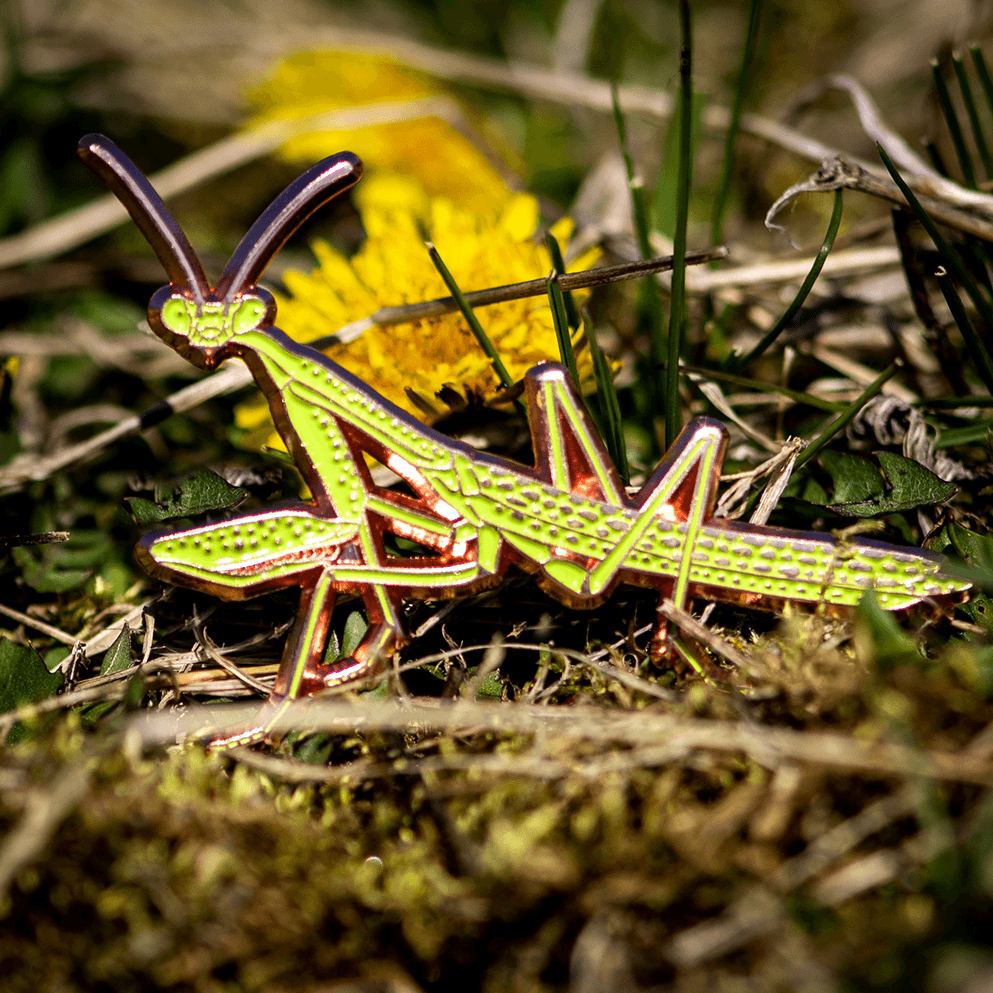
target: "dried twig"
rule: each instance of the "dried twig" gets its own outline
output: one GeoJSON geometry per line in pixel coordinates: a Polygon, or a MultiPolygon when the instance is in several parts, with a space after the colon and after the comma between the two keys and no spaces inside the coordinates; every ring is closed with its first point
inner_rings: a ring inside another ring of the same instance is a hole
{"type": "MultiPolygon", "coordinates": [[[[765,222],[770,229],[783,230],[773,221],[782,209],[802,193],[828,192],[843,188],[857,190],[906,208],[908,203],[893,181],[874,175],[862,166],[846,156],[838,155],[823,161],[816,173],[785,191],[768,210],[765,222]]],[[[988,241],[993,241],[993,221],[983,218],[935,197],[921,192],[919,199],[926,212],[937,222],[988,241]]]]}
{"type": "MultiPolygon", "coordinates": [[[[824,767],[886,775],[906,776],[993,785],[993,764],[966,755],[918,749],[896,743],[865,740],[842,734],[806,731],[721,720],[679,718],[656,711],[616,712],[583,708],[538,706],[522,703],[498,704],[467,701],[428,703],[422,700],[404,707],[392,702],[333,698],[304,701],[288,706],[273,729],[278,732],[291,730],[354,733],[358,731],[429,731],[453,733],[469,730],[525,734],[550,733],[577,740],[610,741],[636,746],[662,746],[670,762],[694,749],[731,753],[744,752],[759,762],[774,765],[786,759],[824,767]]],[[[170,715],[164,724],[154,715],[142,714],[134,717],[134,727],[147,745],[174,740],[176,735],[221,733],[257,717],[257,712],[243,708],[220,709],[194,708],[195,714],[170,715]]],[[[653,764],[663,764],[661,752],[653,764]]]]}

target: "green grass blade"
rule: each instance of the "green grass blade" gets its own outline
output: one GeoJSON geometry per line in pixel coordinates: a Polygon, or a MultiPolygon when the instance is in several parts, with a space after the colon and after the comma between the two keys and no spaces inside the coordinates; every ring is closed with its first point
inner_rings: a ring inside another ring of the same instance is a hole
{"type": "Polygon", "coordinates": [[[964,179],[966,185],[973,188],[977,186],[975,174],[970,154],[966,145],[959,119],[952,102],[951,96],[937,60],[932,60],[932,75],[939,103],[948,128],[964,179]]]}
{"type": "MultiPolygon", "coordinates": [[[[657,385],[654,377],[659,376],[666,360],[667,346],[661,291],[656,278],[652,276],[641,281],[639,289],[639,310],[647,326],[650,343],[649,362],[653,386],[657,385]]],[[[612,92],[614,118],[631,196],[634,220],[639,249],[643,259],[651,258],[652,252],[649,235],[650,229],[643,182],[635,176],[632,160],[628,151],[626,127],[619,103],[617,88],[613,85],[612,92]]],[[[648,390],[653,416],[659,412],[660,402],[664,396],[664,382],[658,382],[658,387],[648,390]]]]}
{"type": "MultiPolygon", "coordinates": [[[[425,242],[432,261],[444,281],[449,292],[457,304],[460,311],[490,362],[501,384],[506,388],[512,387],[514,383],[491,341],[479,322],[463,293],[432,243],[425,242]]],[[[519,413],[527,420],[526,410],[522,401],[516,400],[515,406],[519,413]]]]}
{"type": "Polygon", "coordinates": [[[956,252],[951,247],[904,180],[881,145],[877,144],[878,153],[891,176],[905,198],[910,208],[936,246],[947,269],[955,275],[961,285],[965,289],[988,329],[993,329],[993,307],[983,294],[956,252]]]}
{"type": "Polygon", "coordinates": [[[936,274],[937,281],[954,320],[960,331],[976,366],[977,371],[989,393],[993,396],[993,359],[976,332],[956,291],[946,271],[943,269],[936,274]]]}
{"type": "MultiPolygon", "coordinates": [[[[683,111],[677,90],[674,109],[664,133],[660,168],[658,173],[654,190],[650,196],[649,215],[652,230],[660,232],[670,240],[674,237],[677,220],[677,197],[679,174],[679,156],[683,118],[683,111]]],[[[690,145],[692,159],[704,133],[703,118],[708,96],[698,91],[693,93],[691,105],[690,145]]]]}
{"type": "Polygon", "coordinates": [[[572,342],[564,298],[558,279],[558,274],[553,270],[546,280],[547,291],[560,355],[562,362],[566,367],[576,387],[580,390],[578,368],[572,342]]]}
{"type": "Polygon", "coordinates": [[[930,137],[924,137],[921,143],[928,157],[929,162],[936,172],[945,177],[950,179],[950,172],[945,160],[937,146],[930,137]]]}
{"type": "Polygon", "coordinates": [[[988,419],[975,421],[971,424],[959,428],[943,429],[939,430],[935,443],[935,447],[940,449],[972,444],[987,444],[993,431],[993,420],[988,419]]]}
{"type": "Polygon", "coordinates": [[[672,272],[668,342],[668,358],[665,380],[665,439],[667,448],[674,442],[682,427],[679,391],[679,363],[686,320],[685,288],[686,270],[685,258],[692,162],[692,18],[689,0],[680,0],[679,7],[681,36],[680,59],[680,88],[679,92],[680,118],[676,204],[676,221],[673,240],[674,263],[672,272]]]}
{"type": "MultiPolygon", "coordinates": [[[[768,393],[784,397],[798,404],[809,406],[831,413],[838,413],[846,407],[843,402],[833,401],[782,386],[711,369],[685,365],[681,367],[685,373],[694,374],[700,377],[728,383],[758,392],[768,393]]],[[[962,406],[962,400],[957,405],[962,406]]]]}
{"type": "Polygon", "coordinates": [[[986,408],[993,407],[993,396],[983,397],[977,396],[955,397],[945,397],[921,399],[915,402],[914,406],[926,409],[945,410],[960,408],[986,408]]]}
{"type": "Polygon", "coordinates": [[[870,399],[878,395],[887,381],[892,378],[903,365],[903,361],[898,359],[885,370],[867,387],[865,391],[823,428],[797,458],[795,465],[797,469],[817,455],[835,435],[849,424],[870,399]]]}
{"type": "Polygon", "coordinates": [[[633,163],[628,149],[626,125],[621,109],[616,85],[612,85],[612,101],[614,118],[621,152],[625,167],[628,184],[631,191],[635,230],[642,259],[650,258],[653,254],[649,238],[650,230],[646,201],[644,195],[644,183],[635,174],[633,163]]]}
{"type": "Polygon", "coordinates": [[[952,61],[970,124],[975,144],[983,165],[984,171],[987,179],[993,178],[993,159],[978,112],[971,85],[966,70],[964,61],[960,53],[953,53],[952,61]]]}
{"type": "Polygon", "coordinates": [[[757,42],[759,17],[763,0],[751,0],[741,63],[732,102],[729,125],[725,135],[722,169],[716,193],[711,225],[711,244],[718,245],[723,241],[723,226],[729,198],[739,124],[750,77],[757,42]]]}
{"type": "Polygon", "coordinates": [[[989,112],[993,115],[993,79],[981,48],[978,44],[972,44],[970,49],[976,73],[986,99],[989,112]]]}
{"type": "MultiPolygon", "coordinates": [[[[550,231],[546,233],[545,240],[555,272],[561,276],[566,272],[560,247],[554,235],[550,231]]],[[[581,319],[572,294],[569,290],[562,293],[568,324],[571,331],[576,331],[580,327],[581,319]]]]}
{"type": "Polygon", "coordinates": [[[763,354],[769,348],[798,312],[807,298],[823,267],[831,250],[840,225],[843,207],[843,190],[836,190],[832,214],[824,239],[810,270],[793,300],[773,326],[747,355],[742,358],[733,355],[727,365],[729,372],[738,373],[763,354]]]}
{"type": "Polygon", "coordinates": [[[621,410],[609,365],[599,346],[592,326],[587,322],[585,326],[586,337],[593,364],[597,388],[597,405],[600,411],[599,427],[608,451],[624,483],[629,482],[630,472],[623,432],[621,410]]]}

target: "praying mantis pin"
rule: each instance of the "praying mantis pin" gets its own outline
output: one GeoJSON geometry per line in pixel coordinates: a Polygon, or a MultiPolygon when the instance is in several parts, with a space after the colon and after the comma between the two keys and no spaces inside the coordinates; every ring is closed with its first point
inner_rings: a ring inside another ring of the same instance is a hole
{"type": "MultiPolygon", "coordinates": [[[[390,654],[408,641],[402,617],[403,600],[459,597],[499,583],[512,564],[530,572],[547,592],[570,607],[589,608],[603,603],[620,582],[649,588],[682,609],[695,597],[774,611],[791,602],[851,609],[870,588],[884,609],[894,610],[967,589],[968,583],[942,575],[940,555],[857,537],[839,543],[832,535],[741,523],[712,516],[728,432],[714,419],[698,418],[686,426],[644,486],[628,496],[566,370],[557,363],[538,364],[526,375],[525,396],[536,463],[531,467],[482,452],[427,427],[315,349],[296,343],[274,326],[276,302],[257,282],[276,252],[311,213],[359,180],[362,163],[347,151],[321,161],[288,186],[262,214],[239,244],[216,284],[211,287],[193,248],[147,179],[111,141],[90,134],[79,143],[79,154],[120,199],[156,253],[170,281],[150,298],[148,322],[157,335],[198,368],[213,369],[229,357],[244,360],[267,399],[275,424],[313,496],[203,525],[150,531],[137,544],[137,559],[152,576],[228,600],[248,599],[281,587],[300,587],[298,616],[286,644],[268,709],[256,726],[219,743],[260,741],[288,701],[381,672],[390,654]],[[351,657],[329,665],[323,660],[336,593],[358,593],[370,625],[351,657]],[[391,469],[413,490],[413,497],[374,484],[364,456],[368,454],[391,469]],[[390,555],[383,542],[387,533],[416,541],[426,552],[416,558],[390,555]]],[[[666,652],[666,622],[659,612],[650,646],[656,657],[666,652]]]]}

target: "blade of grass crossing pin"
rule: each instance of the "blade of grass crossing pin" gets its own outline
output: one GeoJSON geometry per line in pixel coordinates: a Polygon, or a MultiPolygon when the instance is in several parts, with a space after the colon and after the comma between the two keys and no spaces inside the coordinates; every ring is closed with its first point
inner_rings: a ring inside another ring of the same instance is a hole
{"type": "Polygon", "coordinates": [[[557,273],[553,270],[546,279],[547,291],[561,359],[568,370],[577,388],[581,390],[577,362],[572,342],[564,297],[559,282],[557,273]]]}
{"type": "Polygon", "coordinates": [[[845,404],[807,393],[793,390],[783,386],[702,367],[683,365],[682,370],[686,373],[727,383],[748,389],[784,397],[796,403],[813,407],[829,413],[837,413],[845,408],[845,404]]]}
{"type": "Polygon", "coordinates": [[[962,97],[970,123],[975,145],[982,163],[987,179],[993,178],[993,160],[977,108],[971,84],[968,77],[964,60],[961,54],[956,52],[952,55],[952,60],[962,97]]]}
{"type": "Polygon", "coordinates": [[[807,298],[823,267],[831,250],[840,225],[843,209],[843,191],[839,188],[835,193],[832,214],[825,237],[812,265],[797,294],[777,321],[750,352],[742,358],[733,355],[727,364],[729,372],[739,373],[752,362],[763,355],[798,312],[807,298]]]}
{"type": "MultiPolygon", "coordinates": [[[[449,292],[456,302],[460,311],[490,362],[501,384],[506,388],[511,388],[514,384],[495,347],[482,327],[458,285],[432,243],[425,242],[432,261],[444,281],[449,292]]],[[[515,406],[519,413],[527,420],[526,410],[520,401],[515,401],[515,406]]]]}
{"type": "Polygon", "coordinates": [[[878,394],[888,380],[892,378],[903,365],[903,361],[898,359],[879,375],[856,400],[850,404],[829,423],[799,455],[794,466],[794,470],[798,469],[820,452],[833,437],[850,423],[867,402],[878,394]]]}
{"type": "MultiPolygon", "coordinates": [[[[643,259],[651,257],[650,228],[643,181],[635,175],[633,164],[627,146],[626,126],[619,102],[617,88],[615,84],[612,88],[613,113],[632,202],[633,217],[640,252],[643,259]]],[[[657,279],[652,277],[642,281],[639,288],[639,309],[647,325],[650,343],[649,361],[651,370],[660,370],[666,360],[667,348],[661,291],[657,279]]],[[[658,405],[660,397],[653,388],[650,393],[654,407],[652,411],[653,416],[661,412],[658,405]]]]}
{"type": "Polygon", "coordinates": [[[731,108],[730,119],[725,138],[722,168],[715,199],[711,225],[711,243],[716,245],[723,241],[723,226],[728,203],[740,120],[755,54],[762,0],[751,0],[742,57],[731,108]]]}
{"type": "Polygon", "coordinates": [[[987,103],[987,108],[993,115],[993,79],[981,48],[978,44],[974,44],[969,47],[975,70],[987,103]]]}
{"type": "MultiPolygon", "coordinates": [[[[559,243],[550,230],[546,233],[545,240],[555,272],[561,277],[565,274],[565,266],[559,243]]],[[[575,301],[571,292],[567,290],[562,291],[568,325],[571,331],[579,330],[581,319],[575,301]]]]}
{"type": "Polygon", "coordinates": [[[936,274],[938,285],[942,292],[953,318],[961,333],[976,366],[976,370],[990,394],[993,395],[993,360],[976,332],[956,291],[945,269],[941,268],[936,274]]]}
{"type": "Polygon", "coordinates": [[[587,320],[585,327],[588,346],[593,364],[597,388],[597,403],[600,411],[599,426],[609,453],[624,483],[630,480],[630,472],[623,432],[622,418],[620,406],[609,365],[599,346],[593,328],[587,320]]]}
{"type": "Polygon", "coordinates": [[[682,428],[679,389],[679,363],[686,321],[685,304],[685,289],[686,271],[685,258],[692,162],[692,18],[689,0],[679,0],[679,16],[681,33],[680,62],[678,165],[676,219],[673,242],[674,265],[671,284],[668,344],[668,360],[665,379],[665,433],[666,447],[671,446],[682,428]]]}
{"type": "Polygon", "coordinates": [[[936,246],[947,269],[953,273],[967,293],[981,316],[988,329],[993,330],[993,306],[985,296],[962,262],[957,252],[953,250],[903,179],[885,150],[877,142],[877,150],[885,166],[906,200],[908,205],[936,246]]]}
{"type": "Polygon", "coordinates": [[[946,122],[966,185],[972,188],[977,186],[974,168],[965,141],[963,132],[938,60],[934,59],[931,63],[933,80],[939,104],[946,122]]]}

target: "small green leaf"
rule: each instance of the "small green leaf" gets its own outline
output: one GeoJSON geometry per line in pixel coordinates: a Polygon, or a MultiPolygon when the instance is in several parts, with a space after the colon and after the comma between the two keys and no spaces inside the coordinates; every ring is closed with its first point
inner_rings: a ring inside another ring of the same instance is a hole
{"type": "Polygon", "coordinates": [[[955,552],[970,565],[980,568],[993,568],[993,535],[987,534],[980,534],[965,527],[952,520],[948,520],[942,528],[942,532],[948,539],[955,552]]]}
{"type": "Polygon", "coordinates": [[[342,638],[341,657],[348,657],[352,655],[360,643],[368,627],[368,623],[362,613],[358,611],[353,611],[346,620],[342,638]]]}
{"type": "Polygon", "coordinates": [[[293,755],[296,760],[305,763],[319,765],[326,765],[329,759],[336,740],[334,736],[325,733],[309,734],[301,740],[296,742],[293,748],[293,755]]]}
{"type": "Polygon", "coordinates": [[[822,506],[826,505],[828,499],[826,490],[816,480],[811,477],[805,483],[799,493],[799,499],[818,506],[822,506]]]}
{"type": "Polygon", "coordinates": [[[247,490],[229,484],[220,476],[208,469],[201,469],[195,474],[182,481],[179,486],[178,494],[166,494],[156,491],[156,503],[136,496],[127,499],[133,517],[139,525],[145,526],[176,518],[199,516],[203,514],[233,508],[243,501],[247,495],[247,490]]]}
{"type": "Polygon", "coordinates": [[[324,664],[329,665],[337,660],[341,657],[340,644],[337,634],[333,629],[329,632],[324,659],[324,664]]]}
{"type": "MultiPolygon", "coordinates": [[[[22,546],[12,549],[13,558],[22,571],[24,582],[37,591],[43,593],[63,593],[82,585],[92,574],[93,570],[103,564],[113,551],[113,544],[110,535],[99,529],[81,529],[73,527],[68,542],[38,546],[22,546]]],[[[48,513],[38,513],[32,517],[32,528],[38,532],[51,530],[52,518],[48,513]]]]}
{"type": "Polygon", "coordinates": [[[137,672],[128,680],[123,701],[125,711],[132,712],[140,708],[143,704],[146,693],[144,681],[140,673],[137,672]]]}
{"type": "Polygon", "coordinates": [[[64,682],[62,672],[49,672],[40,656],[30,647],[18,645],[5,637],[0,637],[0,712],[6,712],[25,704],[32,703],[54,694],[64,682]]]}
{"type": "Polygon", "coordinates": [[[23,568],[23,577],[26,584],[39,593],[63,593],[82,585],[91,575],[90,570],[60,570],[51,566],[48,562],[37,563],[27,555],[23,558],[17,553],[21,550],[15,549],[14,559],[23,568]]]}
{"type": "Polygon", "coordinates": [[[867,460],[861,457],[843,454],[826,449],[819,456],[820,462],[830,475],[834,484],[833,501],[838,504],[869,500],[882,495],[885,489],[882,477],[878,469],[867,460]]]}
{"type": "Polygon", "coordinates": [[[830,505],[830,509],[842,515],[856,517],[868,517],[942,503],[957,492],[956,484],[945,481],[917,462],[901,455],[884,451],[876,454],[882,468],[888,488],[886,492],[870,499],[830,505]]]}
{"type": "Polygon", "coordinates": [[[859,603],[855,634],[856,649],[862,659],[871,660],[879,670],[885,670],[909,662],[921,662],[921,655],[913,639],[902,630],[893,613],[882,609],[874,591],[870,590],[864,595],[859,603]]]}
{"type": "Polygon", "coordinates": [[[44,664],[47,670],[52,673],[70,656],[72,649],[64,644],[47,650],[43,657],[44,664]]]}
{"type": "Polygon", "coordinates": [[[480,685],[476,692],[476,699],[502,699],[503,691],[503,685],[496,673],[491,673],[480,685]]]}
{"type": "Polygon", "coordinates": [[[129,626],[125,621],[120,635],[106,652],[100,670],[100,675],[109,675],[130,667],[133,661],[131,647],[131,632],[129,626]]]}

